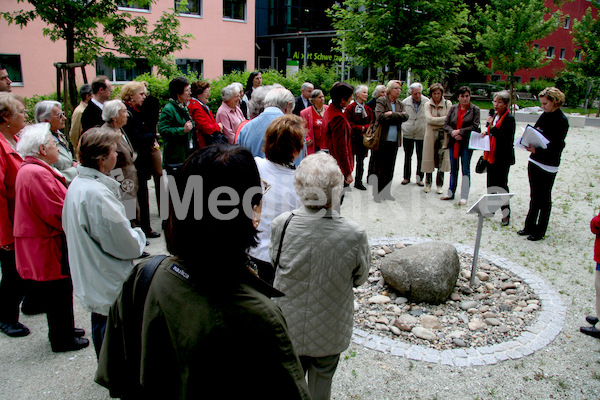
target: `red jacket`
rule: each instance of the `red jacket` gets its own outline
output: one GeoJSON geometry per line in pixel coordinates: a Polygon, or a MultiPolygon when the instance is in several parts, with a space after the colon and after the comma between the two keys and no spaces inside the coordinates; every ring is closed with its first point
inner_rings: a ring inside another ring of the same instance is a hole
{"type": "Polygon", "coordinates": [[[48,281],[66,278],[61,272],[61,260],[68,255],[62,253],[65,239],[62,224],[62,209],[67,190],[64,177],[43,161],[33,157],[26,157],[22,166],[18,173],[16,181],[15,223],[14,228],[16,266],[20,276],[24,279],[39,281],[48,281]]]}
{"type": "Polygon", "coordinates": [[[591,224],[591,232],[596,235],[595,243],[594,248],[594,261],[598,263],[600,263],[600,213],[595,217],[591,220],[590,226],[591,224]]]}
{"type": "Polygon", "coordinates": [[[358,103],[354,102],[345,108],[344,114],[348,120],[352,129],[353,135],[356,140],[361,139],[364,134],[373,120],[373,111],[365,102],[364,107],[368,116],[363,118],[362,114],[356,114],[355,109],[358,103]]]}
{"type": "MultiPolygon", "coordinates": [[[[307,155],[313,154],[315,151],[315,144],[321,149],[329,149],[329,142],[322,137],[323,127],[323,121],[322,118],[320,128],[316,132],[314,128],[315,123],[314,114],[315,113],[314,109],[311,105],[310,107],[304,109],[300,112],[300,116],[306,121],[306,125],[307,131],[306,136],[306,140],[312,140],[313,142],[311,146],[307,146],[307,155]]],[[[325,113],[329,105],[323,105],[323,112],[325,113]]],[[[319,124],[318,120],[316,124],[319,124]]]]}
{"type": "MultiPolygon", "coordinates": [[[[14,243],[13,230],[13,224],[15,204],[15,182],[18,171],[23,161],[21,157],[10,145],[4,136],[0,133],[0,246],[5,246],[14,243]]],[[[16,142],[19,139],[15,138],[16,142]]]]}
{"type": "Polygon", "coordinates": [[[352,143],[352,129],[348,121],[345,117],[341,109],[332,103],[324,114],[323,123],[325,126],[326,137],[328,137],[331,143],[329,150],[331,155],[335,158],[344,176],[344,178],[352,174],[354,167],[354,161],[352,143]]]}
{"type": "Polygon", "coordinates": [[[204,135],[208,135],[209,136],[216,132],[222,132],[210,109],[205,108],[199,100],[191,98],[187,106],[191,117],[195,124],[196,128],[196,135],[199,147],[202,148],[206,146],[204,135]]]}

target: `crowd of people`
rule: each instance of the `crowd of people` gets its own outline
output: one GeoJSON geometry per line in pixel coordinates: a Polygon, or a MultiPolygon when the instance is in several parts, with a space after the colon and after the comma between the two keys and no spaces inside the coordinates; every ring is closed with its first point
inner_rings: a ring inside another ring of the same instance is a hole
{"type": "MultiPolygon", "coordinates": [[[[480,109],[471,102],[471,89],[465,85],[457,90],[458,104],[452,104],[440,83],[431,84],[425,97],[421,83],[410,84],[408,97],[401,99],[402,82],[395,79],[376,87],[369,102],[368,86],[337,82],[330,88],[317,88],[305,81],[298,96],[279,84],[263,85],[260,71],[251,72],[245,86],[235,82],[221,89],[222,103],[215,115],[209,107],[210,83],[179,77],[169,82],[169,100],[162,109],[144,82],[128,82],[120,88],[120,99],[112,99],[113,87],[106,75],[80,87],[81,102],[72,114],[69,135],[64,134],[66,118],[59,101],[40,101],[34,107],[35,124],[27,125],[24,99],[10,93],[10,80],[0,65],[0,199],[0,331],[12,337],[26,336],[30,330],[19,322],[19,304],[29,301],[47,316],[51,349],[56,352],[78,350],[90,345],[84,330],[74,326],[73,293],[91,315],[92,340],[100,363],[96,380],[115,394],[194,398],[207,383],[225,382],[233,372],[241,384],[220,386],[233,394],[261,393],[263,398],[299,398],[328,399],[340,353],[348,347],[352,329],[352,287],[366,282],[371,256],[365,229],[339,215],[347,186],[366,191],[371,184],[374,202],[393,201],[392,184],[399,146],[404,148],[403,186],[412,182],[413,154],[416,158],[415,183],[429,193],[434,181],[441,200],[459,199],[459,206],[468,203],[472,152],[468,142],[472,132],[480,132],[490,140],[485,155],[488,193],[507,193],[510,166],[514,164],[515,117],[509,113],[510,93],[503,91],[494,94],[493,109],[482,127],[480,109]],[[157,204],[173,181],[180,196],[187,196],[186,184],[199,175],[204,186],[183,216],[170,198],[163,227],[170,256],[154,263],[152,258],[134,267],[134,260],[150,256],[144,250],[148,240],[162,235],[151,227],[148,180],[154,178],[157,204]],[[156,264],[157,271],[150,284],[143,279],[145,266],[156,264]],[[375,144],[367,148],[362,139],[368,131],[375,132],[375,144]],[[137,369],[132,387],[126,369],[134,362],[137,369]],[[450,172],[450,184],[444,195],[444,172],[450,172]],[[457,195],[460,164],[462,185],[457,195]],[[225,202],[222,188],[231,189],[225,202]],[[366,175],[364,162],[371,151],[366,175]],[[138,289],[148,284],[147,295],[138,289]]],[[[545,236],[551,209],[551,193],[568,129],[568,121],[560,109],[565,95],[553,86],[538,94],[544,111],[535,126],[548,142],[545,148],[528,145],[531,205],[521,234],[535,242],[545,236]]],[[[511,223],[509,202],[503,205],[503,226],[511,223]]]]}

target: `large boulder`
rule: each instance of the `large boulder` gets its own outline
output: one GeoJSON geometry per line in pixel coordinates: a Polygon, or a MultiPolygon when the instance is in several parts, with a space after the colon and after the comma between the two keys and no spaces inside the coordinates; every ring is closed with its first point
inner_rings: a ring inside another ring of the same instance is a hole
{"type": "Polygon", "coordinates": [[[388,285],[400,294],[416,302],[423,302],[438,304],[444,302],[453,291],[460,271],[460,263],[457,251],[451,244],[440,242],[425,242],[397,250],[382,259],[381,268],[381,273],[388,285]]]}

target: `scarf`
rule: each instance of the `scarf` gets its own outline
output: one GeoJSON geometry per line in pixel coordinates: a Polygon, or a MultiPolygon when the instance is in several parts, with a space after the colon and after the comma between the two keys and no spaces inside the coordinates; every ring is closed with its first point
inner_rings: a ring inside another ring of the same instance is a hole
{"type": "MultiPolygon", "coordinates": [[[[487,131],[490,138],[490,151],[484,151],[484,160],[488,161],[489,164],[495,164],[496,142],[496,138],[490,134],[490,126],[488,126],[487,131]]],[[[494,127],[499,129],[504,119],[508,113],[508,109],[506,109],[504,113],[498,120],[494,127]]]]}
{"type": "MultiPolygon", "coordinates": [[[[470,106],[470,102],[466,109],[463,110],[461,106],[459,104],[458,110],[458,114],[457,118],[456,129],[461,129],[463,124],[463,119],[466,113],[470,106]]],[[[454,159],[458,159],[459,155],[459,148],[460,146],[459,141],[455,141],[454,147],[453,150],[453,157],[454,159]]]]}
{"type": "Polygon", "coordinates": [[[357,102],[356,101],[355,114],[363,116],[362,117],[362,118],[366,118],[368,117],[364,104],[361,104],[357,102]]]}

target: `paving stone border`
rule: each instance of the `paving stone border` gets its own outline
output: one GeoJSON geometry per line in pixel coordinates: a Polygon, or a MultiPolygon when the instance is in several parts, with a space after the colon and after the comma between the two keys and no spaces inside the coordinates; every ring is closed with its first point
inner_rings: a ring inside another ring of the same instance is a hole
{"type": "MultiPolygon", "coordinates": [[[[544,280],[525,268],[505,258],[490,254],[480,249],[479,257],[488,260],[499,268],[508,270],[523,279],[539,297],[541,307],[537,320],[531,325],[527,327],[521,335],[512,340],[494,345],[446,350],[438,350],[420,345],[411,344],[385,337],[357,328],[353,330],[352,342],[367,348],[396,356],[405,357],[412,360],[462,367],[492,365],[506,360],[521,358],[545,347],[555,339],[565,325],[566,307],[558,295],[544,280]]],[[[410,237],[384,237],[370,239],[371,246],[393,244],[400,241],[406,244],[415,244],[434,240],[410,237]]],[[[474,254],[474,248],[460,244],[454,243],[457,251],[470,254],[474,254]]]]}

